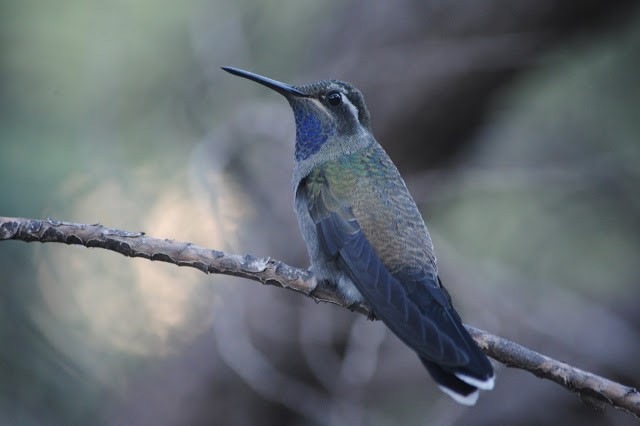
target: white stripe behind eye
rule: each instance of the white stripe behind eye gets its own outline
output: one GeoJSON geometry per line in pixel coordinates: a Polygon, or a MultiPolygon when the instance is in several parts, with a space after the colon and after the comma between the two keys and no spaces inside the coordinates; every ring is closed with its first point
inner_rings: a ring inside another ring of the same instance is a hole
{"type": "Polygon", "coordinates": [[[346,94],[342,93],[343,101],[347,106],[353,115],[354,119],[355,117],[356,122],[358,122],[359,112],[358,108],[353,104],[351,102],[347,96],[346,94]]]}
{"type": "MultiPolygon", "coordinates": [[[[359,111],[357,107],[352,103],[344,92],[340,91],[342,98],[343,102],[347,107],[350,111],[354,118],[356,122],[359,122],[359,111]]],[[[319,109],[323,111],[328,115],[332,114],[328,108],[321,102],[317,99],[311,98],[310,100],[316,104],[319,108],[319,109]]]]}

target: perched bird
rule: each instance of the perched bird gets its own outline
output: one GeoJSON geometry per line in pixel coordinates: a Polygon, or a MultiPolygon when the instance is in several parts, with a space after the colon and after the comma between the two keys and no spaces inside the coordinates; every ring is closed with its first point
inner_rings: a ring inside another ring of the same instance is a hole
{"type": "Polygon", "coordinates": [[[450,297],[440,281],[432,242],[423,219],[398,170],[372,134],[369,113],[361,93],[351,84],[335,80],[326,80],[302,86],[291,86],[238,68],[222,67],[227,72],[259,83],[283,95],[293,110],[296,128],[295,161],[293,176],[294,205],[301,231],[309,253],[312,271],[318,281],[325,281],[336,285],[348,303],[364,302],[389,329],[416,353],[440,388],[459,403],[473,406],[478,398],[478,389],[489,390],[494,386],[494,374],[491,364],[466,331],[458,314],[452,306],[450,297]]]}

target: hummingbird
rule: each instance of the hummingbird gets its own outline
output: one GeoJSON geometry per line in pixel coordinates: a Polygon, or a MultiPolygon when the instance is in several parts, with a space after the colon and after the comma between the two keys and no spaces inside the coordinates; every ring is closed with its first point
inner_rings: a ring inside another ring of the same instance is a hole
{"type": "Polygon", "coordinates": [[[301,86],[290,85],[247,71],[231,67],[222,67],[226,72],[254,81],[283,95],[292,107],[296,127],[295,164],[292,176],[294,206],[302,236],[306,244],[311,264],[310,269],[317,281],[335,285],[347,304],[364,303],[402,341],[415,352],[441,390],[461,404],[475,405],[480,390],[491,390],[495,384],[492,365],[467,332],[439,276],[433,244],[424,221],[398,170],[372,133],[370,115],[361,92],[349,83],[336,80],[325,80],[301,86]]]}

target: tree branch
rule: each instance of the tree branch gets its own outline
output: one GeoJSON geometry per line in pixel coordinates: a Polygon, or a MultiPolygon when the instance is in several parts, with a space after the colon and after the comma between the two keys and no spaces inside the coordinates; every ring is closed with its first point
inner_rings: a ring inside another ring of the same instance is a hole
{"type": "MultiPolygon", "coordinates": [[[[107,249],[131,257],[138,257],[171,263],[180,266],[194,267],[204,272],[236,276],[296,291],[312,298],[318,302],[330,302],[374,318],[370,309],[364,304],[348,305],[337,289],[329,283],[318,283],[308,271],[295,268],[270,258],[260,258],[250,255],[237,255],[200,247],[193,244],[149,237],[142,232],[132,232],[110,229],[98,224],[92,225],[46,220],[0,217],[0,240],[21,240],[27,242],[55,242],[107,249]]],[[[541,378],[551,380],[578,394],[584,402],[596,408],[603,409],[607,404],[632,414],[640,419],[640,392],[634,388],[623,385],[555,360],[510,341],[473,327],[465,326],[484,353],[507,366],[528,371],[541,378]]]]}

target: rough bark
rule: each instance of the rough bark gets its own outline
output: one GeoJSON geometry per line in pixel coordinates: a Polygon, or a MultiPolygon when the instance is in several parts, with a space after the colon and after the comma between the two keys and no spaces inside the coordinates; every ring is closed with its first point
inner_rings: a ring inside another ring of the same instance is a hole
{"type": "MultiPolygon", "coordinates": [[[[309,272],[288,265],[275,259],[225,253],[221,251],[203,248],[190,243],[150,237],[141,232],[131,232],[107,228],[99,224],[81,224],[57,221],[52,219],[42,220],[0,217],[0,240],[19,240],[27,242],[55,242],[107,249],[131,257],[138,257],[196,268],[204,272],[236,276],[296,291],[311,297],[318,302],[330,302],[374,318],[366,304],[348,305],[336,288],[327,283],[318,283],[309,272]]],[[[467,325],[465,326],[481,349],[490,357],[509,367],[525,370],[541,378],[554,381],[572,392],[576,392],[585,403],[597,409],[604,409],[608,404],[640,418],[640,391],[579,369],[531,350],[509,340],[467,325]]]]}

